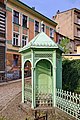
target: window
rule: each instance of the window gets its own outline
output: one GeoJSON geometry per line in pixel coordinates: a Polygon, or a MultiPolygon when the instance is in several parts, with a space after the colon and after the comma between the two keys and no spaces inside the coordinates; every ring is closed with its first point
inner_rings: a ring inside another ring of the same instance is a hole
{"type": "Polygon", "coordinates": [[[22,21],[23,23],[22,22],[23,27],[26,27],[27,29],[27,16],[23,15],[23,19],[22,21]]]}
{"type": "Polygon", "coordinates": [[[77,34],[79,38],[80,36],[80,29],[77,29],[77,34]]]}
{"type": "Polygon", "coordinates": [[[18,61],[19,55],[17,55],[13,54],[13,66],[17,66],[18,65],[18,61]]]}
{"type": "Polygon", "coordinates": [[[17,24],[19,24],[19,12],[18,12],[14,10],[13,13],[13,22],[17,24]]]}
{"type": "Polygon", "coordinates": [[[80,18],[78,16],[77,21],[77,23],[80,24],[80,18]]]}
{"type": "Polygon", "coordinates": [[[22,38],[22,47],[26,45],[28,41],[27,36],[23,35],[22,38]]]}
{"type": "Polygon", "coordinates": [[[45,32],[45,25],[43,24],[41,24],[41,31],[45,32]]]}
{"type": "Polygon", "coordinates": [[[50,29],[50,38],[53,38],[54,36],[54,31],[51,27],[50,29]]]}
{"type": "Polygon", "coordinates": [[[13,45],[15,46],[19,46],[19,34],[15,33],[13,35],[13,45]]]}
{"type": "Polygon", "coordinates": [[[37,21],[35,21],[35,31],[38,32],[39,32],[39,22],[37,21]]]}

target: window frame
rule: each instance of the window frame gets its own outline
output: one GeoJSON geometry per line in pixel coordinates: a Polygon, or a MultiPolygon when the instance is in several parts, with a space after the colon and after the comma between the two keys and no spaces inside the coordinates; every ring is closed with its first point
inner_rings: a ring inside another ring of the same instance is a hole
{"type": "Polygon", "coordinates": [[[13,54],[13,64],[14,68],[16,66],[18,66],[19,59],[19,55],[13,54]]]}
{"type": "Polygon", "coordinates": [[[28,36],[23,34],[22,37],[22,47],[25,47],[23,46],[27,45],[28,41],[28,36]],[[27,38],[25,39],[23,39],[23,36],[27,38]],[[26,44],[25,43],[26,41],[26,44]]]}
{"type": "Polygon", "coordinates": [[[50,38],[54,38],[54,29],[52,28],[50,28],[50,38]]]}
{"type": "Polygon", "coordinates": [[[40,24],[36,19],[35,21],[35,32],[39,32],[40,28],[40,25],[38,24],[40,24]],[[36,26],[36,22],[37,24],[38,26],[36,26]]]}
{"type": "Polygon", "coordinates": [[[46,26],[43,22],[41,25],[41,31],[45,32],[46,30],[46,26]]]}
{"type": "Polygon", "coordinates": [[[14,10],[13,11],[13,23],[18,24],[19,24],[19,19],[20,15],[18,11],[14,10]]]}
{"type": "Polygon", "coordinates": [[[19,43],[19,33],[13,32],[13,46],[20,46],[19,43]],[[16,35],[18,36],[14,36],[14,34],[16,35]]]}
{"type": "Polygon", "coordinates": [[[80,28],[77,28],[77,36],[80,37],[80,28]]]}
{"type": "Polygon", "coordinates": [[[22,15],[22,27],[24,27],[27,28],[28,27],[28,17],[25,15],[24,14],[22,15]],[[24,18],[26,18],[26,20],[24,18]],[[26,23],[25,23],[26,22],[26,23]],[[26,25],[25,25],[26,24],[26,25]]]}
{"type": "Polygon", "coordinates": [[[80,26],[80,17],[77,17],[77,22],[80,26]]]}

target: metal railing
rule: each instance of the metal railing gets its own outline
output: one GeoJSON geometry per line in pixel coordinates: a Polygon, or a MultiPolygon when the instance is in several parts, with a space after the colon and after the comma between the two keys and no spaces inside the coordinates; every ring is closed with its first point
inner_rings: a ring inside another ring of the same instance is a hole
{"type": "Polygon", "coordinates": [[[75,94],[68,91],[64,91],[60,89],[57,89],[56,94],[56,106],[60,109],[64,111],[70,115],[74,117],[78,120],[80,120],[80,94],[75,94]]]}

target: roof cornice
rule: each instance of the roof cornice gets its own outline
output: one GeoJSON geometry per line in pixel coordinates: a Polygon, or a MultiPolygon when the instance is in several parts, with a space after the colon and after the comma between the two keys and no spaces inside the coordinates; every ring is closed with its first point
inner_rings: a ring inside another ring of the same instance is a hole
{"type": "Polygon", "coordinates": [[[47,17],[35,10],[30,7],[24,3],[19,0],[7,0],[7,3],[9,1],[10,2],[17,5],[18,6],[22,7],[24,9],[29,12],[32,12],[30,13],[38,17],[43,19],[48,22],[54,25],[55,27],[57,24],[57,23],[47,17]]]}

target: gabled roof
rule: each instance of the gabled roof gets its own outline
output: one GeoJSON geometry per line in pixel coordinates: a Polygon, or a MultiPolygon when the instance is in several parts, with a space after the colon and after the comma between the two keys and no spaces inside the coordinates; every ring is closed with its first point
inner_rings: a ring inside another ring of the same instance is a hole
{"type": "Polygon", "coordinates": [[[62,48],[63,47],[61,47],[57,44],[48,36],[43,32],[40,32],[37,36],[32,39],[27,45],[22,48],[21,48],[19,52],[25,51],[26,50],[30,48],[58,48],[63,51],[62,48]]]}

